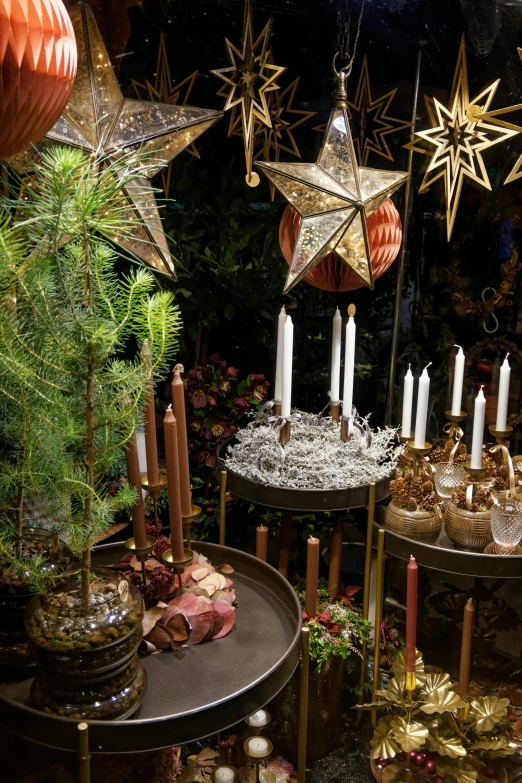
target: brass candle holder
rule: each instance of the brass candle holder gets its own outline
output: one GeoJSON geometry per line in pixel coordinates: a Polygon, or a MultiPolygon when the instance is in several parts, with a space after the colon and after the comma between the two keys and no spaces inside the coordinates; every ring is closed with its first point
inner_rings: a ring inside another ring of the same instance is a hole
{"type": "Polygon", "coordinates": [[[351,418],[343,416],[341,418],[341,431],[340,433],[341,441],[346,442],[350,441],[352,436],[350,432],[350,424],[351,418]]]}
{"type": "Polygon", "coordinates": [[[278,401],[274,400],[273,403],[273,415],[277,416],[281,416],[282,406],[282,401],[278,401]]]}
{"type": "Polygon", "coordinates": [[[422,447],[415,447],[415,440],[409,440],[406,447],[414,459],[414,476],[417,477],[420,471],[420,467],[425,456],[427,456],[431,452],[432,448],[432,444],[426,441],[422,447]]]}
{"type": "Polygon", "coordinates": [[[329,408],[331,419],[337,423],[338,423],[340,419],[340,401],[331,401],[329,408]]]}
{"type": "Polygon", "coordinates": [[[191,531],[193,524],[194,520],[198,518],[201,513],[201,507],[200,507],[192,503],[192,514],[188,516],[182,516],[182,524],[185,532],[187,548],[190,550],[191,544],[191,531]]]}
{"type": "Polygon", "coordinates": [[[512,434],[513,430],[513,427],[507,426],[505,430],[497,430],[493,424],[488,427],[490,434],[494,437],[497,444],[504,445],[509,448],[509,438],[512,434]]]}
{"type": "Polygon", "coordinates": [[[445,411],[445,415],[450,425],[447,432],[448,439],[455,439],[455,435],[457,440],[461,439],[463,433],[459,425],[468,415],[463,411],[456,415],[453,414],[451,410],[447,410],[449,411],[445,411]]]}
{"type": "Polygon", "coordinates": [[[170,568],[173,570],[176,575],[180,576],[188,566],[192,563],[193,557],[193,550],[186,548],[184,550],[184,555],[182,560],[174,560],[172,549],[163,552],[162,557],[163,562],[170,568]]]}
{"type": "Polygon", "coordinates": [[[167,484],[167,474],[164,472],[160,472],[159,477],[159,484],[151,484],[149,483],[147,474],[142,474],[140,478],[141,480],[141,487],[151,495],[153,502],[154,523],[157,526],[159,522],[158,515],[157,501],[162,490],[167,484]]]}
{"type": "Polygon", "coordinates": [[[246,740],[245,741],[243,746],[245,754],[254,762],[255,768],[255,783],[260,783],[260,779],[259,775],[261,762],[270,756],[273,750],[273,745],[268,739],[262,738],[266,746],[265,750],[257,752],[250,747],[250,744],[256,742],[256,737],[251,737],[246,740]]]}
{"type": "Polygon", "coordinates": [[[156,546],[157,540],[154,536],[146,536],[147,546],[142,548],[137,548],[136,545],[135,538],[131,537],[125,541],[125,547],[136,556],[137,560],[142,564],[142,568],[141,573],[143,584],[147,585],[147,577],[145,564],[149,556],[156,546]]]}
{"type": "Polygon", "coordinates": [[[481,468],[475,468],[471,467],[471,463],[466,463],[463,467],[466,472],[470,478],[473,485],[477,484],[484,480],[487,472],[487,466],[481,462],[481,468]]]}
{"type": "Polygon", "coordinates": [[[267,710],[261,710],[248,717],[245,721],[246,725],[252,730],[253,736],[260,735],[261,733],[271,721],[271,717],[267,710]],[[255,720],[259,712],[263,712],[265,715],[264,721],[260,722],[256,721],[254,725],[251,720],[255,720]]]}
{"type": "Polygon", "coordinates": [[[281,445],[285,444],[290,441],[291,435],[291,422],[287,420],[280,430],[279,435],[279,440],[281,445]]]}
{"type": "Polygon", "coordinates": [[[211,772],[210,779],[211,783],[239,783],[240,777],[237,769],[229,765],[224,764],[220,764],[211,772]]]}

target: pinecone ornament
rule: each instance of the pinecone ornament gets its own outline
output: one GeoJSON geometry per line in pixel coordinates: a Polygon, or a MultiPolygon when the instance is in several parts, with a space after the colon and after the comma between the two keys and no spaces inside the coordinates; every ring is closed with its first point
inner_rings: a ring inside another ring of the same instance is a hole
{"type": "Polygon", "coordinates": [[[410,497],[407,503],[407,507],[408,511],[413,512],[417,511],[418,510],[418,506],[417,501],[414,497],[410,497]]]}
{"type": "Polygon", "coordinates": [[[505,465],[501,465],[498,469],[497,472],[497,476],[505,481],[508,477],[508,470],[505,465]]]}
{"type": "Polygon", "coordinates": [[[486,452],[482,452],[482,460],[486,467],[486,478],[493,478],[496,474],[496,466],[490,455],[486,452]]]}
{"type": "Polygon", "coordinates": [[[453,504],[460,508],[465,508],[466,504],[466,497],[465,493],[457,489],[452,496],[452,500],[453,504]]]}
{"type": "Polygon", "coordinates": [[[495,503],[492,497],[489,497],[487,501],[486,502],[486,507],[489,511],[495,504],[495,503]]]}
{"type": "Polygon", "coordinates": [[[444,449],[440,447],[435,447],[437,448],[433,449],[430,455],[430,463],[435,464],[448,460],[445,459],[445,453],[444,449]]]}
{"type": "Polygon", "coordinates": [[[394,484],[392,492],[392,497],[393,501],[398,507],[405,508],[407,507],[408,502],[410,495],[408,481],[401,477],[394,481],[394,484]]]}
{"type": "Polygon", "coordinates": [[[422,503],[425,510],[434,510],[438,504],[439,500],[436,493],[432,493],[426,496],[425,496],[422,503]]]}
{"type": "Polygon", "coordinates": [[[475,513],[479,512],[480,511],[480,507],[478,503],[474,502],[473,501],[471,511],[475,513]]]}
{"type": "Polygon", "coordinates": [[[420,477],[415,477],[411,479],[410,486],[410,497],[414,498],[418,502],[420,502],[423,496],[423,479],[420,477]]]}
{"type": "Polygon", "coordinates": [[[406,468],[410,466],[411,460],[405,452],[403,452],[405,451],[401,452],[398,458],[398,466],[402,468],[406,468]]]}
{"type": "Polygon", "coordinates": [[[448,458],[450,453],[454,447],[455,443],[453,439],[448,439],[444,445],[444,450],[446,459],[448,458]]]}
{"type": "Polygon", "coordinates": [[[423,495],[427,496],[432,494],[434,490],[434,486],[432,480],[428,479],[423,482],[422,488],[423,490],[423,495]]]}

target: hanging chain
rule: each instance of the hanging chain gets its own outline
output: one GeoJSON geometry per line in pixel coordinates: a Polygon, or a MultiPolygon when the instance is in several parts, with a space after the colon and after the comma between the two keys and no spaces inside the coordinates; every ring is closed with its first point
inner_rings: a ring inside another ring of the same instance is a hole
{"type": "Polygon", "coordinates": [[[352,53],[350,55],[351,9],[351,0],[339,0],[337,11],[337,24],[336,53],[335,60],[338,57],[347,62],[341,70],[350,72],[354,61],[361,29],[362,19],[365,6],[367,0],[362,0],[358,18],[357,27],[352,53]]]}

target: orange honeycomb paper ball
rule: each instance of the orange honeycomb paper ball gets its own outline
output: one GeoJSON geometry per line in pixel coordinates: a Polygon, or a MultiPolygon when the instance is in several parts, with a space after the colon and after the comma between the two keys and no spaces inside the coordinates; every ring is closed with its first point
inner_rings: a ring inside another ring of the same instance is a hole
{"type": "MultiPolygon", "coordinates": [[[[399,213],[391,200],[387,199],[381,206],[367,217],[367,228],[374,281],[384,274],[396,258],[402,241],[402,228],[399,213]]],[[[325,256],[317,266],[302,279],[310,285],[328,291],[338,292],[358,289],[365,285],[361,278],[333,252],[325,256]]],[[[301,221],[301,217],[292,206],[288,205],[283,213],[279,229],[279,239],[281,250],[287,263],[290,264],[301,221]]]]}
{"type": "Polygon", "coordinates": [[[7,158],[20,152],[41,139],[54,124],[64,110],[72,90],[77,67],[77,53],[74,33],[70,18],[61,0],[0,0],[0,158],[7,158]]]}

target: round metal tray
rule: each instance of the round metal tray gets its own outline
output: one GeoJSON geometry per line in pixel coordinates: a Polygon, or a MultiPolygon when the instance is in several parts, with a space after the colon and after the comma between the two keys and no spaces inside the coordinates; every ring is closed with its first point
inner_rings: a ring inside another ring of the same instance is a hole
{"type": "MultiPolygon", "coordinates": [[[[225,729],[243,720],[275,697],[291,677],[298,663],[300,650],[301,608],[292,586],[274,568],[247,553],[205,542],[194,542],[195,549],[209,558],[214,564],[229,563],[235,570],[233,576],[239,602],[235,626],[225,638],[183,649],[179,654],[169,651],[143,658],[148,677],[148,688],[139,712],[122,722],[94,721],[89,723],[90,750],[95,753],[130,753],[159,749],[193,741],[225,729]]],[[[0,724],[31,740],[56,748],[77,751],[77,720],[50,716],[27,705],[32,676],[25,673],[10,679],[0,675],[0,724]]],[[[108,565],[119,560],[126,552],[121,543],[98,546],[93,555],[94,565],[108,565]]]]}
{"type": "MultiPolygon", "coordinates": [[[[230,440],[221,442],[216,451],[217,463],[217,470],[227,469],[227,490],[234,495],[251,502],[283,510],[317,512],[352,509],[366,506],[369,501],[369,484],[362,485],[354,488],[326,489],[309,489],[291,488],[259,483],[247,478],[227,468],[221,455],[234,441],[230,440]]],[[[389,484],[393,476],[391,476],[376,482],[376,502],[385,499],[389,494],[389,484]]]]}
{"type": "MultiPolygon", "coordinates": [[[[386,553],[409,562],[411,554],[415,557],[418,564],[428,568],[452,574],[485,578],[522,578],[522,556],[500,556],[462,550],[455,548],[454,544],[447,536],[443,528],[435,544],[427,544],[407,538],[389,530],[385,530],[384,548],[386,553]]],[[[376,522],[374,526],[374,543],[376,543],[378,531],[382,526],[376,522]]]]}

